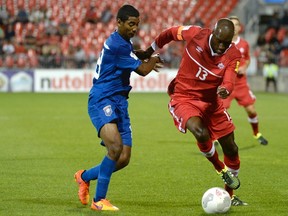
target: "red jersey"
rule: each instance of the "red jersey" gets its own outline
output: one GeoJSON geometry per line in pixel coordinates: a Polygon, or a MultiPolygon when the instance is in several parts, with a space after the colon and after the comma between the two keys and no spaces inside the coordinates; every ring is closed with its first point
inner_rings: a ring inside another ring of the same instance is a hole
{"type": "Polygon", "coordinates": [[[217,92],[217,86],[224,86],[229,92],[233,91],[235,78],[237,74],[241,54],[234,44],[231,44],[224,54],[220,55],[215,54],[209,44],[212,36],[212,31],[209,29],[205,29],[198,26],[180,26],[176,27],[171,27],[160,34],[155,40],[156,45],[161,48],[172,40],[177,41],[185,40],[186,44],[178,72],[174,80],[170,84],[168,90],[169,94],[188,96],[204,101],[215,101],[218,99],[217,92]]]}
{"type": "MultiPolygon", "coordinates": [[[[250,60],[250,51],[249,45],[247,41],[239,37],[238,38],[236,42],[234,42],[236,46],[239,50],[241,54],[240,67],[244,65],[245,65],[247,60],[250,60]]],[[[239,75],[236,77],[235,84],[235,88],[239,89],[236,87],[239,86],[247,85],[247,80],[246,75],[239,75]]]]}
{"type": "MultiPolygon", "coordinates": [[[[235,83],[235,85],[233,93],[227,98],[223,100],[223,104],[225,108],[229,108],[233,99],[236,99],[238,104],[245,107],[254,103],[256,99],[255,95],[254,95],[250,89],[247,81],[246,72],[244,74],[240,74],[236,76],[235,83]]],[[[236,46],[239,50],[241,54],[241,56],[240,67],[244,65],[245,65],[247,60],[250,60],[249,45],[247,41],[239,37],[238,37],[236,42],[234,42],[236,46]]]]}

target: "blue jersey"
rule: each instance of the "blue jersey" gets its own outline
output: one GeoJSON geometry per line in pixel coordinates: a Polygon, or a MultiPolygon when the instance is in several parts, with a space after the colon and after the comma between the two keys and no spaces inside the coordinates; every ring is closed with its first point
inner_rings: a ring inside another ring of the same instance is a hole
{"type": "Polygon", "coordinates": [[[131,72],[137,69],[140,65],[142,63],[133,52],[133,47],[131,41],[127,41],[121,37],[117,31],[114,31],[105,42],[103,48],[99,57],[97,61],[97,64],[93,81],[93,86],[91,92],[95,96],[99,98],[104,98],[111,95],[120,94],[124,94],[128,95],[132,87],[130,85],[130,78],[131,72]]]}

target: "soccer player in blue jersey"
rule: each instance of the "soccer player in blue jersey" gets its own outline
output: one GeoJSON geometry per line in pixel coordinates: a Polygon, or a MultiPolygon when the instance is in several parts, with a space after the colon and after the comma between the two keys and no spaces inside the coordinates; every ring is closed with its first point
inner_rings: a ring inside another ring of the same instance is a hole
{"type": "Polygon", "coordinates": [[[105,42],[97,63],[93,81],[93,85],[90,91],[88,103],[88,112],[91,120],[98,133],[98,137],[102,140],[101,144],[106,147],[107,153],[100,164],[87,170],[80,170],[76,172],[74,176],[79,188],[78,195],[82,204],[87,205],[89,201],[89,185],[91,180],[97,180],[96,192],[91,205],[91,210],[106,210],[115,211],[120,209],[113,205],[106,199],[109,184],[112,173],[123,168],[128,165],[131,155],[132,140],[130,120],[128,112],[128,95],[132,87],[130,85],[130,76],[133,71],[142,76],[149,74],[152,70],[156,70],[160,67],[162,62],[158,55],[151,56],[149,59],[142,59],[141,55],[137,52],[133,52],[133,47],[130,40],[136,33],[140,22],[139,13],[137,9],[130,5],[124,5],[119,10],[117,14],[117,30],[111,34],[105,42]]]}

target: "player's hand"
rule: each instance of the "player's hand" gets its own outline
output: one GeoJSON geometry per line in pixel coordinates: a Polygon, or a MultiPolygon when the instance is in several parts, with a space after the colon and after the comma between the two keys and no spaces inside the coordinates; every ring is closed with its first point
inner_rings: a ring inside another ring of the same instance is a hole
{"type": "Polygon", "coordinates": [[[220,98],[225,99],[229,96],[229,92],[225,87],[219,86],[218,86],[217,90],[217,94],[218,94],[220,98]]]}
{"type": "Polygon", "coordinates": [[[153,69],[154,71],[159,72],[158,68],[159,69],[164,67],[163,62],[164,64],[164,60],[161,58],[159,53],[158,53],[151,56],[152,57],[157,57],[158,59],[158,61],[155,65],[153,69]]]}
{"type": "Polygon", "coordinates": [[[159,72],[159,69],[164,67],[165,66],[161,63],[156,63],[153,69],[154,71],[159,72]]]}
{"type": "Polygon", "coordinates": [[[157,63],[164,63],[164,59],[162,59],[159,53],[155,53],[157,54],[154,54],[150,57],[156,57],[158,59],[157,63]]]}
{"type": "Polygon", "coordinates": [[[241,76],[246,75],[246,68],[244,67],[239,67],[238,71],[237,76],[241,76]]]}

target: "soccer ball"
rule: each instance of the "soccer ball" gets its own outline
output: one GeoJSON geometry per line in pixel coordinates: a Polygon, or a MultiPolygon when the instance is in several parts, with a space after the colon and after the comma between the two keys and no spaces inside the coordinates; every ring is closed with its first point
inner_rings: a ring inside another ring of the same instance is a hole
{"type": "Polygon", "coordinates": [[[203,194],[202,199],[202,207],[205,212],[209,214],[216,213],[224,213],[228,211],[230,209],[231,205],[231,200],[230,196],[228,192],[222,188],[218,187],[214,187],[209,189],[203,194]]]}

